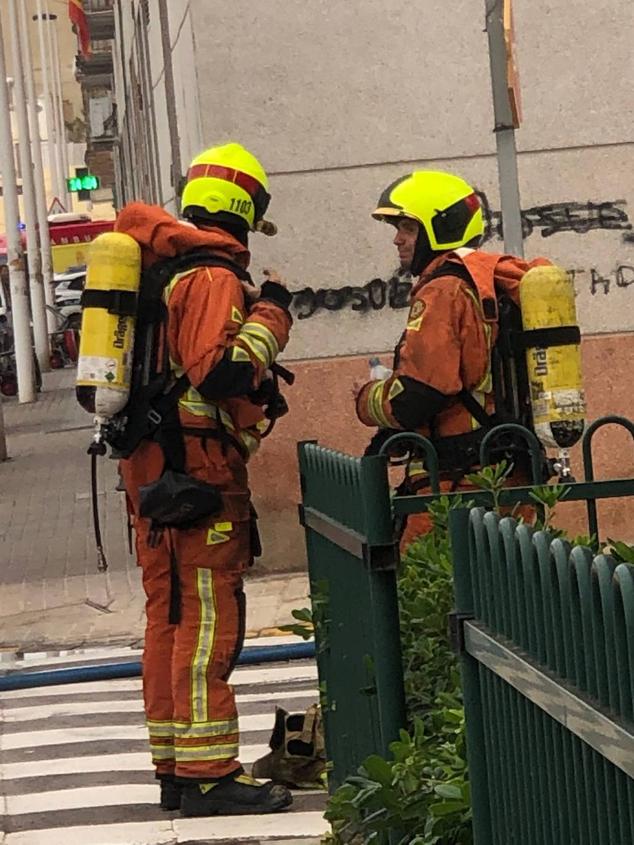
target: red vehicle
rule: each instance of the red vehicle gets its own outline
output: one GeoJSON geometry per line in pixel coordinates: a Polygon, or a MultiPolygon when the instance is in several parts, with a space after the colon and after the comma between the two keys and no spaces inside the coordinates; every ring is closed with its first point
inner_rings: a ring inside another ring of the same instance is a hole
{"type": "Polygon", "coordinates": [[[72,267],[86,265],[90,242],[102,233],[112,231],[114,226],[114,220],[104,220],[94,221],[86,214],[58,214],[49,217],[49,227],[52,249],[53,269],[55,273],[63,273],[72,267]]]}

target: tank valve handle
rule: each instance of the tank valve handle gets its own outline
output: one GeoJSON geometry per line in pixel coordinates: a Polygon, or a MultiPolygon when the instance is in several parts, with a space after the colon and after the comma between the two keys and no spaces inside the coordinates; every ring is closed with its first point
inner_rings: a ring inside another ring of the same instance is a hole
{"type": "Polygon", "coordinates": [[[558,479],[559,483],[564,484],[576,483],[576,480],[572,474],[571,468],[569,451],[566,449],[560,449],[556,460],[553,464],[553,468],[559,477],[558,479]]]}

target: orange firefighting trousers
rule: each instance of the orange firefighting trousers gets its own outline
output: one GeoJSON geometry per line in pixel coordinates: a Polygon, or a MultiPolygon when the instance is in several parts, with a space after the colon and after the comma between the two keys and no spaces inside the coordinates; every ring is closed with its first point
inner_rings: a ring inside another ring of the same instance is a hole
{"type": "MultiPolygon", "coordinates": [[[[144,701],[153,762],[158,774],[207,780],[222,777],[240,769],[238,721],[234,692],[228,681],[243,643],[245,614],[242,574],[252,562],[252,525],[246,466],[237,449],[216,439],[186,436],[187,469],[190,474],[220,487],[223,499],[223,510],[189,529],[165,529],[158,539],[151,536],[149,521],[134,516],[138,563],[142,568],[147,620],[143,666],[144,701]],[[179,604],[180,622],[170,625],[170,601],[179,604]]],[[[144,441],[131,458],[121,462],[121,471],[134,515],[138,512],[138,487],[158,478],[163,468],[163,455],[157,443],[144,441]]]]}

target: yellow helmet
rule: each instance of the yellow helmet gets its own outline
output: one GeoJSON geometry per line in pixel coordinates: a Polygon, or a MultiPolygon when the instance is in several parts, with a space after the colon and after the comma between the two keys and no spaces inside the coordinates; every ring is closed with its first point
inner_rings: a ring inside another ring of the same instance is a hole
{"type": "Polygon", "coordinates": [[[484,234],[484,221],[479,199],[471,186],[459,177],[448,173],[436,171],[416,171],[391,183],[382,194],[372,217],[389,222],[390,218],[407,217],[418,221],[425,230],[432,251],[456,250],[484,234]]]}
{"type": "Polygon", "coordinates": [[[275,234],[276,228],[273,224],[263,219],[270,201],[267,175],[259,161],[239,143],[229,143],[224,145],[210,148],[194,158],[190,166],[181,199],[181,208],[183,217],[208,219],[212,222],[225,220],[229,222],[244,221],[250,230],[262,231],[268,234],[275,234]]]}

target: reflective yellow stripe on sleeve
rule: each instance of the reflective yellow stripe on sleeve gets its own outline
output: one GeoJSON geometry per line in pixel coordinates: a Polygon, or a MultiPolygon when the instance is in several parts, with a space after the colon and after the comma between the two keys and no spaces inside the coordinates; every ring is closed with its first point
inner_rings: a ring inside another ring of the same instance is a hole
{"type": "Polygon", "coordinates": [[[242,327],[236,338],[246,345],[263,365],[268,368],[274,361],[279,353],[279,346],[274,334],[265,326],[259,323],[253,322],[247,322],[242,327]]]}
{"type": "Polygon", "coordinates": [[[368,414],[377,425],[383,427],[387,428],[391,427],[391,423],[387,417],[383,408],[383,397],[386,380],[380,380],[371,385],[368,395],[368,414]]]}

